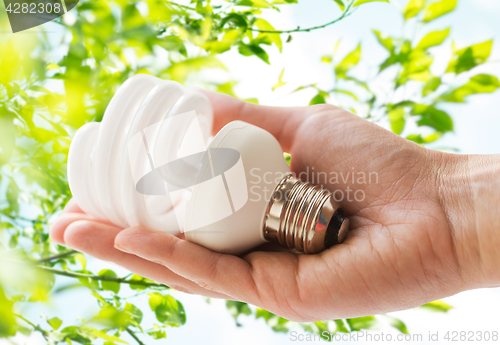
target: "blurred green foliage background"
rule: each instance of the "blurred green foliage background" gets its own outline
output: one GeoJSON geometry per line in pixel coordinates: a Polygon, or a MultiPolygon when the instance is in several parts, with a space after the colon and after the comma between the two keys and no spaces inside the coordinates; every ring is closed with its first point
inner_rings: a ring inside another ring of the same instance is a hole
{"type": "MultiPolygon", "coordinates": [[[[137,73],[146,73],[187,84],[197,83],[234,96],[232,81],[222,83],[204,78],[202,72],[210,69],[230,74],[217,56],[236,49],[242,56],[255,56],[269,65],[269,49],[281,50],[296,32],[308,32],[332,25],[355,12],[358,7],[374,1],[390,2],[386,0],[333,0],[340,9],[330,23],[318,23],[317,27],[277,30],[262,17],[269,11],[279,11],[282,6],[293,5],[297,0],[245,0],[176,2],[161,0],[132,1],[128,0],[104,1],[91,0],[82,2],[64,18],[21,34],[11,34],[4,6],[0,9],[0,338],[39,331],[48,343],[115,344],[133,341],[141,344],[166,337],[167,328],[182,326],[187,320],[182,303],[170,295],[168,287],[133,274],[121,277],[108,268],[95,273],[86,269],[86,256],[50,242],[47,225],[71,197],[66,178],[66,159],[72,136],[79,127],[88,122],[101,120],[107,105],[116,90],[126,79],[137,73]],[[78,322],[45,316],[42,322],[26,319],[22,312],[32,304],[43,305],[55,294],[81,286],[86,287],[100,309],[98,314],[78,322]],[[148,297],[150,309],[142,310],[134,305],[134,298],[148,297]],[[73,284],[55,289],[56,280],[63,276],[74,280],[73,284]],[[152,324],[142,324],[143,313],[153,313],[157,321],[152,324]]],[[[489,62],[493,41],[480,42],[467,47],[452,47],[454,55],[441,75],[430,73],[434,58],[428,50],[449,41],[450,29],[428,31],[425,25],[456,9],[457,0],[411,0],[404,3],[402,15],[414,32],[409,36],[389,37],[378,31],[372,31],[388,57],[369,80],[360,80],[351,73],[363,59],[362,45],[345,56],[331,55],[322,57],[322,63],[331,64],[335,87],[325,90],[315,85],[305,85],[295,91],[311,88],[317,91],[310,104],[333,102],[338,94],[347,95],[350,101],[339,105],[371,121],[386,121],[397,135],[409,126],[415,130],[406,138],[421,144],[434,142],[447,132],[453,131],[453,118],[439,107],[446,103],[464,103],[470,95],[495,92],[500,86],[496,76],[474,73],[475,67],[489,62]],[[369,85],[388,70],[393,71],[392,94],[380,95],[369,85]],[[402,90],[405,96],[396,102],[394,94],[402,90]]],[[[241,302],[227,301],[228,310],[237,322],[240,314],[263,318],[274,331],[286,332],[293,327],[300,327],[309,332],[346,332],[377,327],[379,318],[384,318],[402,333],[408,333],[405,323],[388,316],[371,316],[353,319],[297,324],[241,302]]],[[[440,301],[422,306],[430,310],[445,312],[451,307],[440,301]]],[[[284,85],[284,70],[273,90],[284,85]]]]}

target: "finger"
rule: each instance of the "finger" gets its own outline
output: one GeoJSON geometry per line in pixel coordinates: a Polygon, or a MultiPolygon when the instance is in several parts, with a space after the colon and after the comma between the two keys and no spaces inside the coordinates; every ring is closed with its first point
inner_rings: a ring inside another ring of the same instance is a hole
{"type": "Polygon", "coordinates": [[[65,245],[64,238],[64,232],[69,225],[74,222],[78,220],[94,220],[92,217],[83,213],[64,213],[56,219],[54,223],[50,226],[49,233],[52,241],[61,245],[65,245]]]}
{"type": "Polygon", "coordinates": [[[66,205],[63,210],[64,213],[68,212],[75,213],[84,213],[81,209],[77,204],[75,199],[73,197],[66,205]]]}
{"type": "Polygon", "coordinates": [[[203,289],[196,284],[174,273],[167,268],[160,264],[145,260],[135,255],[118,250],[114,246],[115,238],[122,230],[115,226],[87,220],[78,220],[67,227],[64,233],[64,240],[67,246],[99,259],[113,262],[129,270],[152,280],[163,283],[175,289],[180,291],[204,295],[209,297],[220,298],[228,298],[227,296],[203,289]]]}
{"type": "Polygon", "coordinates": [[[295,134],[307,116],[308,107],[275,107],[258,105],[242,101],[228,95],[204,90],[199,90],[210,98],[214,111],[214,134],[218,132],[223,126],[232,121],[239,120],[247,122],[262,128],[272,133],[280,143],[284,151],[289,151],[292,145],[295,134]]]}
{"type": "Polygon", "coordinates": [[[86,220],[93,221],[105,224],[112,225],[109,221],[105,220],[96,219],[95,217],[80,212],[72,206],[73,207],[69,208],[75,210],[75,212],[67,212],[60,215],[54,222],[50,227],[49,232],[51,239],[58,244],[65,245],[64,238],[64,233],[67,227],[72,223],[79,220],[86,220]]]}
{"type": "Polygon", "coordinates": [[[234,299],[256,304],[256,296],[251,273],[251,266],[245,261],[235,256],[217,253],[195,244],[166,233],[142,227],[134,227],[122,231],[115,239],[115,246],[145,259],[161,263],[177,274],[194,282],[203,288],[229,296],[234,299]]]}

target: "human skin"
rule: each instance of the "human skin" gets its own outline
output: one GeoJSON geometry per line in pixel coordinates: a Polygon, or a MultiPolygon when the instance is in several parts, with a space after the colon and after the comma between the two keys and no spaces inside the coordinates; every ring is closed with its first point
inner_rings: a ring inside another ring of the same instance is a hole
{"type": "Polygon", "coordinates": [[[239,257],[217,253],[183,239],[157,230],[140,227],[123,229],[84,214],[72,200],[51,228],[51,236],[54,241],[101,259],[114,262],[136,273],[185,292],[247,302],[294,321],[312,321],[363,316],[410,308],[466,290],[500,285],[500,253],[497,249],[500,242],[500,155],[457,155],[426,149],[346,111],[330,105],[288,108],[266,107],[243,102],[229,96],[207,92],[215,111],[214,134],[230,121],[242,120],[266,129],[276,137],[284,150],[292,155],[291,170],[298,175],[302,172],[377,172],[378,183],[357,183],[351,179],[327,183],[323,186],[331,190],[364,190],[365,197],[362,201],[340,202],[351,221],[351,231],[343,243],[314,255],[296,254],[282,250],[276,251],[262,248],[239,257]]]}

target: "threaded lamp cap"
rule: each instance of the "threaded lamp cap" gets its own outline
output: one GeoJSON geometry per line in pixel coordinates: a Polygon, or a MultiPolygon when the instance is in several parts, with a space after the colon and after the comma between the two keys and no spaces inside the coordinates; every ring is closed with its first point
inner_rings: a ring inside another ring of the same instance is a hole
{"type": "Polygon", "coordinates": [[[333,199],[333,195],[329,191],[308,183],[302,182],[289,175],[280,181],[273,193],[266,212],[263,228],[265,240],[277,242],[285,247],[309,254],[318,253],[337,244],[342,243],[346,237],[349,229],[349,222],[339,204],[333,199]]]}

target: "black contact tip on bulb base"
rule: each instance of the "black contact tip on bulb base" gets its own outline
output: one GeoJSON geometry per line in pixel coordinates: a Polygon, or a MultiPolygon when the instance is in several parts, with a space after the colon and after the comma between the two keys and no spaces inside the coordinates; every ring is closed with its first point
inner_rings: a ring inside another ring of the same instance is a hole
{"type": "Polygon", "coordinates": [[[337,244],[342,243],[346,237],[349,229],[349,222],[340,206],[333,198],[332,193],[318,186],[300,181],[289,175],[280,181],[274,190],[267,208],[263,226],[265,240],[277,242],[281,245],[307,254],[318,253],[337,244]]]}
{"type": "Polygon", "coordinates": [[[328,224],[327,229],[325,235],[324,244],[325,248],[329,248],[334,245],[342,243],[345,239],[349,230],[349,219],[345,217],[344,211],[340,208],[335,211],[335,212],[328,224]]]}

